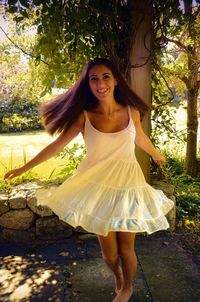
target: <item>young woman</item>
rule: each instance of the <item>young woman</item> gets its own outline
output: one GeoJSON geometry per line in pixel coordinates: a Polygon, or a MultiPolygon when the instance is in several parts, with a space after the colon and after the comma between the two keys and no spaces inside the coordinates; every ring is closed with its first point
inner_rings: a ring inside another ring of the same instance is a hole
{"type": "Polygon", "coordinates": [[[41,112],[46,130],[51,134],[60,133],[57,139],[45,148],[31,160],[23,166],[6,173],[5,179],[10,179],[19,175],[57,154],[75,137],[81,132],[88,152],[73,177],[66,180],[62,185],[55,189],[37,191],[38,204],[47,205],[63,220],[75,227],[82,226],[85,230],[97,234],[104,260],[114,273],[116,286],[116,296],[112,302],[127,302],[133,293],[132,282],[135,276],[137,267],[137,260],[134,249],[134,242],[137,232],[145,232],[149,234],[169,227],[165,214],[175,205],[160,190],[156,190],[146,183],[140,167],[136,159],[134,149],[136,144],[149,154],[158,165],[165,165],[165,158],[153,145],[142,129],[140,120],[148,109],[147,105],[132,91],[114,65],[107,59],[98,58],[91,61],[85,66],[79,79],[72,88],[58,98],[42,107],[41,112]]]}

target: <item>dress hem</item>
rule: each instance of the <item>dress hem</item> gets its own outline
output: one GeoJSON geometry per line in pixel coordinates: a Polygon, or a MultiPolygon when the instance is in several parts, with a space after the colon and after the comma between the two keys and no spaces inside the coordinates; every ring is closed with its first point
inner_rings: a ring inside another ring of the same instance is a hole
{"type": "MultiPolygon", "coordinates": [[[[160,217],[144,220],[140,220],[132,218],[114,218],[108,223],[103,220],[96,217],[95,218],[89,215],[77,214],[70,212],[67,216],[63,217],[58,217],[63,221],[75,228],[81,226],[86,232],[97,234],[95,235],[107,236],[109,232],[125,232],[142,233],[146,233],[149,235],[158,231],[166,230],[170,227],[167,219],[163,213],[160,217]],[[99,225],[99,231],[97,229],[99,225]],[[83,218],[84,215],[84,220],[83,218]],[[94,222],[95,219],[95,224],[94,222]]],[[[169,209],[168,213],[171,210],[169,209]]]]}

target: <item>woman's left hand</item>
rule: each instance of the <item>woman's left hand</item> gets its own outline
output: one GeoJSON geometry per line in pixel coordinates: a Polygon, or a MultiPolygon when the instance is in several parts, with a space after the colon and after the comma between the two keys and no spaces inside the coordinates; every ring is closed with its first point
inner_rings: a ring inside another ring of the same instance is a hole
{"type": "Polygon", "coordinates": [[[164,156],[161,154],[159,156],[153,157],[152,158],[157,165],[162,166],[166,164],[166,160],[164,156]]]}

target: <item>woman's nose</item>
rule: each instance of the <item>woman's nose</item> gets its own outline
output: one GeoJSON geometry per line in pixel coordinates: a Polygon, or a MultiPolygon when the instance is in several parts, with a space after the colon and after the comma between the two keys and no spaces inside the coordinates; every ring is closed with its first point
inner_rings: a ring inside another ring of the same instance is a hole
{"type": "Polygon", "coordinates": [[[104,84],[103,80],[99,79],[97,82],[97,84],[98,88],[102,87],[104,84]]]}

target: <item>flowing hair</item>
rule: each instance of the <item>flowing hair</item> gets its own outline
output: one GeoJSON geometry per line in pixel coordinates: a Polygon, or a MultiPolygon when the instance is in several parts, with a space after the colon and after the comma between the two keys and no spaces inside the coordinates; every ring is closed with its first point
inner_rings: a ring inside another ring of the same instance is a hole
{"type": "Polygon", "coordinates": [[[75,84],[67,91],[63,94],[57,97],[52,101],[41,106],[40,112],[46,131],[52,135],[67,130],[75,121],[83,110],[89,110],[93,109],[97,107],[99,101],[93,94],[90,89],[89,84],[89,72],[91,68],[97,65],[103,65],[107,67],[112,73],[117,83],[114,90],[114,96],[116,101],[124,106],[130,105],[136,108],[140,111],[141,119],[145,115],[150,108],[130,87],[127,83],[114,64],[110,60],[103,58],[97,58],[90,61],[85,65],[79,78],[75,84]]]}

